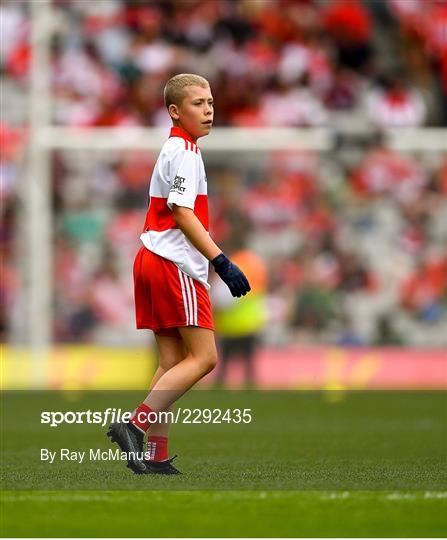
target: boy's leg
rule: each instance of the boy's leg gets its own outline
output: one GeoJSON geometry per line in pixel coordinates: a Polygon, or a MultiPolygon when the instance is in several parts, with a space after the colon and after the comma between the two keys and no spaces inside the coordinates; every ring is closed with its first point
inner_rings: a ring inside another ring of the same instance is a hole
{"type": "Polygon", "coordinates": [[[199,327],[188,326],[190,327],[179,327],[178,329],[187,352],[186,357],[181,361],[162,374],[143,403],[151,410],[158,412],[166,409],[203,377],[213,369],[217,362],[217,353],[214,335],[212,330],[199,327]]]}
{"type": "MultiPolygon", "coordinates": [[[[166,410],[171,405],[205,375],[215,367],[217,360],[217,354],[213,331],[199,327],[180,327],[178,328],[188,355],[180,362],[161,375],[144,402],[137,408],[129,424],[114,423],[110,427],[108,433],[113,442],[117,442],[123,451],[130,452],[135,456],[143,450],[143,436],[150,426],[149,417],[150,412],[158,412],[166,410]]],[[[149,465],[150,461],[145,463],[137,457],[128,457],[128,467],[138,474],[150,472],[160,472],[164,474],[178,474],[177,470],[171,466],[169,461],[160,460],[160,464],[149,465]],[[160,470],[157,465],[161,465],[160,470]]]]}
{"type": "MultiPolygon", "coordinates": [[[[137,408],[131,421],[132,429],[137,428],[142,435],[145,431],[151,431],[150,419],[150,412],[159,412],[168,410],[173,403],[205,375],[214,368],[217,361],[217,354],[213,331],[198,327],[188,327],[184,328],[178,327],[179,332],[182,338],[182,343],[187,352],[186,358],[175,364],[170,362],[170,369],[165,370],[161,369],[157,371],[156,381],[144,402],[137,408]]],[[[148,449],[149,455],[146,459],[147,472],[152,472],[168,474],[176,474],[180,472],[172,466],[168,458],[168,437],[163,435],[154,435],[148,434],[148,449]]],[[[162,347],[166,345],[165,350],[172,361],[172,355],[175,345],[171,342],[162,342],[162,347]]],[[[163,431],[169,427],[158,424],[157,430],[163,431]]]]}
{"type": "MultiPolygon", "coordinates": [[[[158,462],[166,462],[168,458],[168,435],[170,422],[156,422],[148,427],[147,452],[150,458],[141,459],[128,457],[128,466],[136,473],[141,474],[149,472],[147,468],[150,462],[152,468],[156,466],[158,462]]],[[[154,375],[150,386],[152,391],[159,379],[163,376],[173,367],[184,359],[187,353],[181,337],[161,336],[155,334],[159,356],[159,365],[154,375]]],[[[108,434],[113,442],[117,442],[123,451],[130,452],[143,452],[143,437],[144,433],[139,427],[136,431],[134,425],[131,429],[128,424],[121,424],[117,423],[110,426],[108,434]]],[[[178,473],[179,472],[168,463],[167,470],[157,471],[166,474],[178,473]]],[[[141,406],[136,411],[140,410],[141,406]]]]}
{"type": "MultiPolygon", "coordinates": [[[[170,336],[160,336],[156,334],[155,335],[158,350],[159,364],[151,382],[150,389],[152,390],[160,378],[170,369],[179,363],[186,357],[187,353],[182,339],[170,336]]],[[[148,430],[148,435],[167,437],[170,429],[170,421],[160,423],[158,422],[151,424],[148,430]]],[[[171,410],[170,406],[167,410],[167,411],[171,410]]]]}
{"type": "MultiPolygon", "coordinates": [[[[181,338],[172,336],[162,336],[155,334],[157,344],[159,365],[150,385],[151,391],[158,381],[166,372],[184,359],[186,355],[185,347],[181,338]]],[[[159,420],[150,425],[147,431],[147,450],[148,460],[154,463],[167,461],[169,457],[168,442],[169,432],[171,423],[169,415],[162,420],[159,420]]],[[[164,411],[171,412],[173,408],[169,407],[164,411]]]]}

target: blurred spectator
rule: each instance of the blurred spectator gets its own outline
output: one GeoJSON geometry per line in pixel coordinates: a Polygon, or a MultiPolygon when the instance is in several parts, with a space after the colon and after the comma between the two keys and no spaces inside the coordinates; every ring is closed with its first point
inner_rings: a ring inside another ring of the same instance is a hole
{"type": "Polygon", "coordinates": [[[339,111],[352,110],[357,104],[360,89],[360,79],[355,72],[340,65],[335,71],[333,80],[326,94],[325,103],[330,110],[339,111]]]}
{"type": "Polygon", "coordinates": [[[10,256],[5,258],[5,253],[3,252],[3,248],[0,248],[0,257],[2,258],[2,262],[0,286],[0,338],[3,343],[7,341],[11,331],[10,316],[19,291],[19,278],[16,270],[10,261],[9,262],[10,256]]]}
{"type": "Polygon", "coordinates": [[[352,293],[356,291],[364,290],[370,292],[374,290],[375,284],[373,277],[370,271],[368,271],[365,265],[361,263],[358,256],[354,253],[345,252],[339,254],[339,279],[337,289],[345,293],[352,293]]]}
{"type": "Polygon", "coordinates": [[[303,76],[297,85],[293,86],[278,82],[270,91],[266,92],[261,100],[260,107],[260,112],[263,125],[270,126],[320,126],[327,123],[327,114],[322,103],[311,90],[308,85],[307,77],[303,76]]]}
{"type": "Polygon", "coordinates": [[[139,238],[142,232],[142,224],[144,224],[144,217],[147,207],[147,203],[146,206],[139,210],[132,209],[128,210],[123,210],[117,213],[107,226],[106,233],[106,238],[110,246],[121,253],[124,258],[128,259],[135,254],[136,247],[139,246],[139,238]]]}
{"type": "Polygon", "coordinates": [[[439,321],[445,311],[447,295],[447,259],[445,256],[431,259],[427,261],[421,261],[417,267],[403,282],[401,288],[401,304],[406,310],[427,323],[433,323],[439,321]]]}
{"type": "Polygon", "coordinates": [[[402,74],[395,74],[387,76],[383,79],[381,87],[372,89],[367,96],[367,110],[370,120],[380,128],[403,127],[415,127],[423,124],[426,116],[426,109],[424,101],[419,91],[414,88],[410,88],[406,85],[402,74]]]}
{"type": "Polygon", "coordinates": [[[365,6],[358,0],[331,0],[327,5],[323,13],[325,29],[333,39],[338,51],[338,60],[340,64],[348,68],[365,72],[369,71],[372,54],[371,37],[372,39],[373,22],[369,13],[365,6]]]}
{"type": "Polygon", "coordinates": [[[237,249],[229,251],[232,261],[246,274],[251,286],[251,292],[246,296],[236,300],[230,294],[227,287],[218,279],[214,280],[212,292],[216,329],[218,333],[221,356],[216,375],[215,384],[220,385],[224,384],[229,364],[231,360],[239,358],[243,365],[245,387],[252,387],[256,381],[254,369],[254,357],[260,336],[267,322],[266,299],[267,269],[262,259],[253,252],[243,246],[245,235],[239,235],[233,242],[233,246],[237,249]]]}
{"type": "Polygon", "coordinates": [[[378,346],[397,346],[404,345],[404,341],[394,327],[393,323],[392,318],[389,314],[384,314],[378,319],[374,344],[378,346]]]}
{"type": "Polygon", "coordinates": [[[29,67],[30,53],[29,39],[30,23],[25,11],[25,4],[20,2],[4,1],[0,5],[0,16],[2,37],[0,51],[0,64],[2,71],[4,71],[11,77],[21,82],[25,82],[29,67]]]}
{"type": "MultiPolygon", "coordinates": [[[[94,43],[86,41],[82,48],[78,50],[65,50],[55,57],[53,86],[56,97],[56,106],[55,111],[57,123],[81,126],[106,125],[99,122],[106,117],[106,110],[117,104],[123,94],[123,87],[117,75],[104,64],[94,43]]],[[[118,113],[115,112],[116,121],[119,126],[118,113]]]]}
{"type": "Polygon", "coordinates": [[[330,291],[326,288],[321,286],[316,282],[308,281],[300,291],[293,311],[291,323],[293,327],[311,332],[316,332],[317,336],[319,331],[326,329],[334,314],[333,309],[333,297],[330,291]]]}
{"type": "Polygon", "coordinates": [[[428,216],[424,207],[423,201],[419,200],[409,201],[407,204],[401,206],[402,217],[403,219],[400,237],[400,243],[403,250],[411,255],[418,256],[427,248],[428,240],[427,226],[428,220],[428,216]]]}
{"type": "Polygon", "coordinates": [[[355,168],[351,177],[352,186],[359,196],[386,196],[390,195],[398,201],[404,202],[417,199],[427,181],[427,175],[422,166],[415,159],[406,156],[382,145],[373,147],[363,158],[359,165],[355,168]]]}
{"type": "Polygon", "coordinates": [[[116,329],[127,325],[134,315],[133,292],[131,279],[122,275],[111,259],[109,254],[97,272],[92,283],[91,290],[91,305],[94,316],[104,324],[116,329]]]}
{"type": "Polygon", "coordinates": [[[252,187],[246,196],[246,205],[248,214],[253,224],[260,230],[271,231],[286,226],[295,222],[299,211],[299,200],[291,196],[293,187],[283,176],[276,176],[271,172],[269,175],[256,185],[252,187]]]}
{"type": "Polygon", "coordinates": [[[79,204],[69,209],[65,214],[62,223],[63,234],[70,238],[79,242],[89,242],[93,243],[99,241],[102,235],[104,226],[104,218],[98,210],[89,206],[85,200],[79,204]]]}
{"type": "Polygon", "coordinates": [[[298,289],[298,293],[295,298],[292,306],[291,319],[292,328],[309,333],[315,332],[316,337],[320,331],[326,330],[335,313],[334,306],[334,297],[330,288],[321,278],[316,271],[315,262],[310,258],[307,260],[303,260],[303,280],[298,289]]]}
{"type": "Polygon", "coordinates": [[[101,319],[95,315],[92,306],[92,302],[87,293],[84,298],[80,299],[80,303],[74,303],[71,307],[70,312],[67,317],[66,328],[59,324],[59,321],[56,321],[56,335],[61,339],[68,342],[89,342],[94,340],[94,332],[101,319]]]}
{"type": "Polygon", "coordinates": [[[0,262],[1,281],[0,290],[0,336],[5,340],[11,330],[10,320],[20,288],[20,275],[15,261],[17,257],[17,243],[18,215],[20,208],[18,195],[25,136],[24,130],[16,128],[4,123],[0,123],[0,262]]]}
{"type": "Polygon", "coordinates": [[[339,336],[337,340],[336,344],[341,347],[360,347],[366,345],[365,341],[356,330],[354,327],[352,320],[350,316],[345,314],[345,315],[341,317],[341,328],[339,332],[339,336]]]}
{"type": "Polygon", "coordinates": [[[445,158],[439,170],[436,181],[436,190],[439,191],[442,195],[447,196],[447,158],[445,158]]]}
{"type": "Polygon", "coordinates": [[[149,186],[150,173],[155,163],[151,156],[146,155],[140,152],[127,152],[117,166],[117,173],[119,178],[120,186],[115,202],[118,208],[122,210],[133,209],[140,209],[144,204],[149,202],[149,186]]]}
{"type": "Polygon", "coordinates": [[[302,212],[298,219],[298,227],[306,238],[314,240],[319,240],[324,238],[332,230],[336,227],[337,218],[334,214],[329,202],[323,194],[318,194],[308,198],[303,206],[302,212]]]}

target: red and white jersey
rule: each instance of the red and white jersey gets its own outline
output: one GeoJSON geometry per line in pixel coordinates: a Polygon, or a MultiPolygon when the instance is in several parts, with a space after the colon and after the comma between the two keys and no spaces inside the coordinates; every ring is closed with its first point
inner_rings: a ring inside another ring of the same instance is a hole
{"type": "Polygon", "coordinates": [[[173,262],[184,272],[201,283],[209,290],[208,277],[209,264],[207,258],[200,253],[190,242],[176,224],[172,212],[172,204],[192,209],[207,231],[209,230],[207,184],[204,166],[200,151],[198,147],[184,130],[178,127],[172,127],[169,138],[163,146],[153,171],[150,187],[150,199],[144,227],[144,231],[140,238],[147,249],[160,256],[173,262]]]}

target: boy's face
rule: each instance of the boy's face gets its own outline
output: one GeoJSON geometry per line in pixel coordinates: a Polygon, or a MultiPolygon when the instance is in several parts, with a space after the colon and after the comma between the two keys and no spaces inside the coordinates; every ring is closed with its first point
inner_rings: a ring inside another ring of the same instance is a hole
{"type": "Polygon", "coordinates": [[[180,106],[170,105],[170,112],[173,119],[177,121],[177,124],[188,132],[194,140],[209,134],[212,126],[214,110],[213,103],[213,98],[209,87],[204,88],[197,86],[188,86],[184,88],[185,96],[180,106]]]}

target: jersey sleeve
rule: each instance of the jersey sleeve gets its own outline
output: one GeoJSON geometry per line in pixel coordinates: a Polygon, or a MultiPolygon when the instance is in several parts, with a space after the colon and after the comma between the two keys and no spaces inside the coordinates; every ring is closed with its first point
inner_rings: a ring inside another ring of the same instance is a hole
{"type": "Polygon", "coordinates": [[[172,210],[172,204],[193,209],[198,191],[199,178],[198,163],[198,157],[196,153],[188,150],[184,150],[173,163],[169,174],[170,188],[167,202],[167,206],[172,210]]]}

